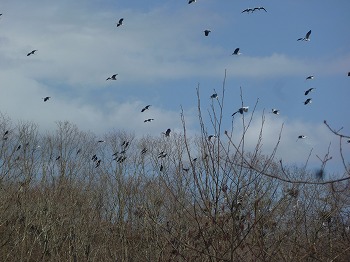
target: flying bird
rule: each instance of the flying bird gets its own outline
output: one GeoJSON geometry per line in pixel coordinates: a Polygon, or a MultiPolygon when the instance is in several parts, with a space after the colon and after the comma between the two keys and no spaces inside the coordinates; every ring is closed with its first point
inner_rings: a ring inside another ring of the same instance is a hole
{"type": "Polygon", "coordinates": [[[246,8],[248,9],[244,9],[241,13],[248,12],[246,13],[253,12],[253,9],[251,8],[246,8]]]}
{"type": "Polygon", "coordinates": [[[45,103],[47,101],[51,98],[49,96],[42,98],[45,103]]]}
{"type": "Polygon", "coordinates": [[[313,77],[315,76],[311,75],[307,77],[306,76],[306,80],[311,80],[315,78],[313,77]]]}
{"type": "Polygon", "coordinates": [[[197,1],[195,0],[189,0],[188,4],[195,3],[197,1]]]}
{"type": "Polygon", "coordinates": [[[122,24],[123,26],[123,22],[124,18],[123,18],[119,19],[119,20],[117,24],[117,27],[121,26],[122,24]]]}
{"type": "Polygon", "coordinates": [[[145,122],[150,122],[154,120],[153,118],[148,118],[150,119],[145,119],[144,122],[147,123],[145,122]]]}
{"type": "Polygon", "coordinates": [[[298,139],[304,139],[308,137],[304,135],[299,135],[296,141],[300,140],[298,139]]]}
{"type": "Polygon", "coordinates": [[[208,36],[211,31],[212,30],[207,30],[209,29],[205,30],[204,31],[205,36],[208,36]]]}
{"type": "Polygon", "coordinates": [[[305,37],[299,38],[298,37],[297,41],[310,41],[311,30],[310,30],[306,33],[305,37]]]}
{"type": "Polygon", "coordinates": [[[107,78],[106,81],[109,80],[117,80],[116,77],[118,74],[113,74],[112,76],[107,78]]]}
{"type": "Polygon", "coordinates": [[[237,111],[232,114],[233,117],[236,113],[244,114],[242,113],[247,112],[248,112],[249,106],[247,106],[245,107],[239,108],[237,111]]]}
{"type": "Polygon", "coordinates": [[[151,105],[148,105],[144,107],[141,111],[141,112],[145,112],[143,111],[148,110],[151,105]]]}
{"type": "Polygon", "coordinates": [[[171,130],[172,129],[168,128],[165,133],[162,133],[167,137],[171,136],[170,135],[171,130]]]}
{"type": "Polygon", "coordinates": [[[32,55],[37,51],[39,50],[37,50],[33,50],[26,55],[28,56],[32,55]]]}
{"type": "Polygon", "coordinates": [[[350,76],[350,72],[348,72],[348,76],[350,76]]]}
{"type": "Polygon", "coordinates": [[[254,8],[253,8],[252,12],[256,11],[257,10],[264,10],[266,12],[268,11],[263,7],[256,7],[254,8]]]}
{"type": "Polygon", "coordinates": [[[312,103],[312,99],[310,98],[309,98],[305,100],[304,105],[306,105],[312,103]]]}
{"type": "Polygon", "coordinates": [[[242,53],[239,52],[240,48],[236,48],[232,54],[233,55],[239,55],[242,53]]]}
{"type": "Polygon", "coordinates": [[[272,113],[278,115],[279,115],[280,111],[281,110],[276,109],[272,109],[272,113]]]}
{"type": "MultiPolygon", "coordinates": [[[[304,95],[306,96],[316,88],[309,88],[309,89],[305,91],[304,95]]],[[[310,101],[311,101],[311,100],[310,99],[310,101]]]]}

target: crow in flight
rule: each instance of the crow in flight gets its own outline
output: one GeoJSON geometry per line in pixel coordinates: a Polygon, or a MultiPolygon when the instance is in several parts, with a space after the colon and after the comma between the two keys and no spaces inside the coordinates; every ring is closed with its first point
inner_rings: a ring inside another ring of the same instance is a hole
{"type": "Polygon", "coordinates": [[[121,26],[123,23],[124,18],[122,18],[120,19],[119,20],[117,24],[117,27],[121,26]]]}
{"type": "Polygon", "coordinates": [[[37,50],[33,50],[26,55],[28,56],[33,55],[37,50]]]}
{"type": "Polygon", "coordinates": [[[107,78],[106,81],[109,80],[116,80],[116,76],[119,74],[113,74],[112,76],[107,78]]]}

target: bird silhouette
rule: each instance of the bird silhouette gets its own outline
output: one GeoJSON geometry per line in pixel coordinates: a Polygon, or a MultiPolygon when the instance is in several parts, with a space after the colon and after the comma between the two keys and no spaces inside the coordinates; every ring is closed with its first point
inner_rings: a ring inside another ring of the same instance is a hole
{"type": "Polygon", "coordinates": [[[304,105],[306,105],[312,103],[312,99],[310,98],[309,98],[304,101],[304,105]]]}
{"type": "Polygon", "coordinates": [[[236,48],[232,54],[233,55],[239,55],[242,53],[239,52],[240,48],[236,48]]]}
{"type": "Polygon", "coordinates": [[[299,135],[296,141],[300,140],[298,139],[304,139],[308,137],[304,135],[299,135]]]}
{"type": "Polygon", "coordinates": [[[146,119],[145,118],[144,123],[153,121],[155,119],[151,118],[148,118],[150,119],[146,119]]]}
{"type": "Polygon", "coordinates": [[[116,77],[118,74],[113,74],[112,76],[107,78],[106,81],[109,80],[117,80],[116,77]]]}
{"type": "Polygon", "coordinates": [[[47,101],[51,98],[47,96],[47,97],[42,98],[45,103],[47,101]]]}
{"type": "Polygon", "coordinates": [[[122,25],[123,25],[124,18],[120,18],[117,24],[117,27],[121,26],[122,25]]]}
{"type": "Polygon", "coordinates": [[[167,132],[162,133],[167,137],[171,136],[170,135],[171,130],[169,127],[166,131],[167,132]]]}
{"type": "Polygon", "coordinates": [[[306,96],[316,88],[309,88],[309,89],[305,91],[304,95],[306,96]]]}
{"type": "Polygon", "coordinates": [[[217,93],[215,93],[211,95],[210,98],[214,99],[217,98],[218,98],[218,97],[217,93]]]}
{"type": "Polygon", "coordinates": [[[251,8],[247,8],[245,9],[240,13],[244,13],[244,12],[248,13],[253,12],[253,9],[251,8]]]}
{"type": "Polygon", "coordinates": [[[205,36],[208,36],[211,31],[212,30],[207,30],[209,29],[205,30],[204,31],[205,36]]]}
{"type": "Polygon", "coordinates": [[[305,37],[298,38],[297,41],[310,41],[311,30],[310,30],[306,33],[305,37]]]}
{"type": "Polygon", "coordinates": [[[32,55],[37,51],[39,50],[37,50],[33,50],[26,55],[28,56],[32,55]]]}
{"type": "Polygon", "coordinates": [[[306,80],[311,80],[315,78],[313,77],[315,76],[311,75],[307,77],[306,76],[306,80]]]}
{"type": "Polygon", "coordinates": [[[233,116],[238,113],[243,114],[244,112],[248,112],[249,106],[244,106],[246,107],[242,107],[237,110],[237,111],[232,114],[232,116],[233,116]]]}
{"type": "Polygon", "coordinates": [[[195,0],[189,0],[188,4],[195,3],[197,1],[195,0]]]}
{"type": "Polygon", "coordinates": [[[264,10],[266,12],[268,11],[263,7],[256,7],[254,8],[253,8],[252,12],[256,11],[257,10],[264,10]]]}
{"type": "Polygon", "coordinates": [[[278,115],[279,115],[280,110],[276,109],[272,109],[272,113],[278,115]]]}
{"type": "Polygon", "coordinates": [[[145,106],[144,108],[142,108],[141,112],[145,112],[143,111],[148,110],[151,105],[149,105],[145,106]]]}

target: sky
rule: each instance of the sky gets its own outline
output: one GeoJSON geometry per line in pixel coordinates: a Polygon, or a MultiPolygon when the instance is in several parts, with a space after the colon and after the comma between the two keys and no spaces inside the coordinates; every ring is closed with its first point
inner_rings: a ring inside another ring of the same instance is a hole
{"type": "MultiPolygon", "coordinates": [[[[218,101],[209,98],[216,91],[221,96],[224,77],[226,71],[223,128],[230,129],[233,120],[238,132],[242,115],[230,116],[242,105],[241,93],[244,105],[251,108],[244,116],[249,117],[255,105],[254,119],[247,135],[247,144],[253,148],[258,138],[261,126],[261,115],[265,115],[263,138],[263,149],[268,155],[276,143],[279,132],[283,123],[282,137],[277,156],[288,163],[304,164],[311,150],[310,166],[318,166],[330,145],[330,154],[333,158],[328,164],[328,169],[337,172],[343,170],[339,150],[339,139],[332,134],[323,123],[324,119],[335,129],[346,135],[350,135],[349,101],[350,93],[350,38],[348,27],[350,23],[350,0],[331,1],[277,0],[199,0],[189,5],[187,0],[78,0],[74,1],[20,0],[2,0],[0,4],[0,106],[0,112],[10,117],[14,121],[31,121],[38,124],[41,130],[55,130],[57,121],[70,121],[81,129],[101,135],[116,130],[128,131],[140,137],[149,134],[160,136],[168,127],[179,134],[183,130],[180,117],[182,109],[186,118],[187,131],[193,135],[199,133],[196,89],[199,88],[200,100],[208,133],[213,132],[208,114],[212,105],[217,108],[218,101]],[[266,9],[248,13],[242,13],[243,9],[262,6],[266,9]],[[296,41],[310,30],[312,30],[310,41],[296,41]],[[270,114],[272,107],[281,110],[279,115],[270,114]],[[231,55],[238,46],[242,54],[238,56],[231,55]],[[105,80],[113,74],[118,74],[116,81],[105,80]],[[307,97],[312,97],[312,103],[308,105],[303,104],[307,97]],[[303,93],[311,87],[316,89],[307,96],[303,93]],[[124,18],[122,27],[115,26],[120,18],[124,18]],[[141,114],[141,109],[148,104],[151,108],[141,114]],[[307,135],[306,139],[296,141],[299,135],[307,135]],[[147,118],[155,118],[151,123],[143,123],[147,118]],[[212,30],[208,36],[203,36],[206,29],[212,30]],[[314,75],[314,80],[305,80],[308,75],[314,75]],[[50,101],[44,102],[42,98],[50,95],[50,101]],[[26,56],[34,49],[38,50],[34,55],[26,56]]],[[[350,146],[344,139],[342,149],[347,164],[350,158],[350,146]]]]}

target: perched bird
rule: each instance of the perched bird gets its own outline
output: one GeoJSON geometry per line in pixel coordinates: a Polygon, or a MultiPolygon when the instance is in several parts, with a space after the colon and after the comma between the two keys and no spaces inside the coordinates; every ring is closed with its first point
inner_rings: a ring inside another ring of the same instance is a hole
{"type": "Polygon", "coordinates": [[[306,96],[316,88],[309,88],[309,89],[305,91],[304,95],[306,96]]]}
{"type": "Polygon", "coordinates": [[[278,115],[279,115],[280,111],[281,110],[276,109],[272,109],[272,113],[278,115]]]}
{"type": "Polygon", "coordinates": [[[141,154],[145,154],[148,150],[147,148],[143,148],[141,152],[141,154]]]}
{"type": "Polygon", "coordinates": [[[311,80],[315,78],[313,77],[315,76],[311,75],[307,77],[306,76],[306,80],[311,80]]]}
{"type": "Polygon", "coordinates": [[[142,108],[141,112],[145,112],[143,111],[148,110],[151,105],[149,105],[145,106],[144,108],[142,108]]]}
{"type": "Polygon", "coordinates": [[[167,155],[168,154],[163,151],[158,154],[158,158],[165,158],[167,155]]]}
{"type": "Polygon", "coordinates": [[[217,93],[215,93],[211,95],[210,98],[213,99],[218,98],[218,97],[217,93]]]}
{"type": "Polygon", "coordinates": [[[256,11],[257,10],[264,10],[266,12],[268,11],[263,7],[256,7],[254,8],[253,8],[252,12],[256,11]]]}
{"type": "Polygon", "coordinates": [[[39,50],[37,50],[33,50],[26,55],[28,56],[32,55],[37,51],[39,50]]]}
{"type": "Polygon", "coordinates": [[[116,77],[118,74],[113,74],[112,76],[107,78],[106,81],[109,80],[117,80],[116,77]]]}
{"type": "Polygon", "coordinates": [[[216,138],[218,136],[214,135],[210,135],[209,134],[208,139],[210,142],[212,138],[216,138]]]}
{"type": "Polygon", "coordinates": [[[246,13],[253,12],[253,9],[251,8],[246,8],[248,9],[244,9],[241,13],[248,12],[246,13]]]}
{"type": "Polygon", "coordinates": [[[208,36],[211,31],[212,30],[207,30],[209,29],[205,30],[204,31],[205,36],[208,36]]]}
{"type": "Polygon", "coordinates": [[[299,38],[298,37],[297,41],[310,41],[311,30],[310,30],[306,33],[305,37],[299,38]]]}
{"type": "Polygon", "coordinates": [[[236,48],[232,54],[233,55],[239,55],[242,53],[239,52],[240,48],[236,48]]]}
{"type": "Polygon", "coordinates": [[[150,122],[154,120],[153,118],[148,118],[150,119],[145,119],[144,122],[147,123],[145,122],[150,122]]]}
{"type": "Polygon", "coordinates": [[[122,18],[120,19],[119,20],[117,24],[117,27],[121,26],[123,23],[124,18],[122,18]]]}
{"type": "Polygon", "coordinates": [[[304,135],[299,135],[296,141],[300,140],[298,139],[304,139],[308,137],[304,135]]]}
{"type": "Polygon", "coordinates": [[[195,0],[189,0],[188,4],[195,3],[197,1],[195,0]]]}
{"type": "Polygon", "coordinates": [[[312,99],[310,98],[309,98],[305,100],[304,105],[306,105],[312,103],[312,99]]]}
{"type": "Polygon", "coordinates": [[[165,133],[162,133],[167,137],[171,136],[170,135],[171,130],[172,129],[168,128],[165,133]]]}
{"type": "Polygon", "coordinates": [[[51,98],[47,96],[48,97],[44,97],[43,100],[45,102],[49,100],[51,98]]]}
{"type": "Polygon", "coordinates": [[[232,114],[233,117],[236,113],[244,114],[242,113],[247,112],[248,112],[249,106],[247,106],[245,107],[239,108],[237,111],[232,114]]]}

